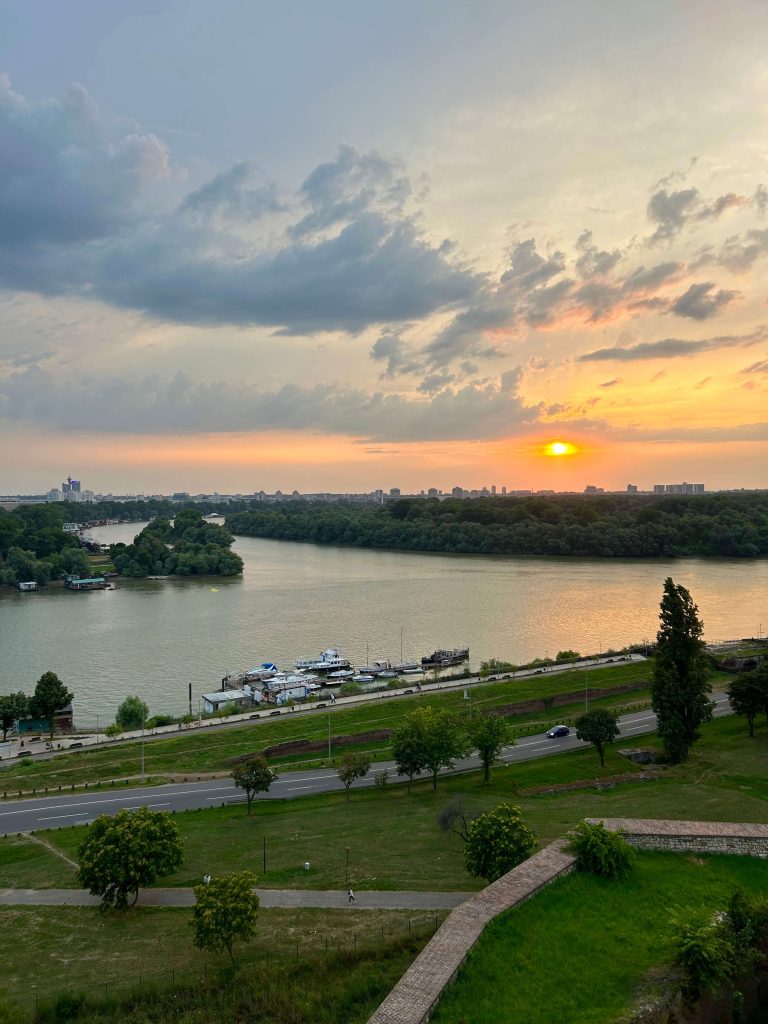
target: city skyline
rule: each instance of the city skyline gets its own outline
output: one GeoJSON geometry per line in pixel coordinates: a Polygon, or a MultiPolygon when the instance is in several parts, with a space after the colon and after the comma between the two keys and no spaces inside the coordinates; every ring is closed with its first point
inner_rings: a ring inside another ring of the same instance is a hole
{"type": "Polygon", "coordinates": [[[768,8],[752,0],[730,5],[606,5],[595,0],[532,5],[489,0],[473,5],[395,1],[379,11],[338,0],[281,11],[261,5],[168,0],[103,4],[10,1],[0,13],[0,145],[5,157],[0,178],[0,420],[4,490],[31,494],[68,463],[112,493],[142,489],[249,491],[255,479],[267,490],[367,491],[395,479],[404,490],[504,479],[507,487],[579,491],[588,483],[619,490],[630,480],[706,480],[708,489],[768,486],[768,319],[765,284],[768,220],[764,47],[768,8]]]}

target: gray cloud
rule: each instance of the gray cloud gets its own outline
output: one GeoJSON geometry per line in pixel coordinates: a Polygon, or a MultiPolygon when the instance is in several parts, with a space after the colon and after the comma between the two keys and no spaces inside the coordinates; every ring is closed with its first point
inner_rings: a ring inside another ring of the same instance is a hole
{"type": "Polygon", "coordinates": [[[712,318],[737,297],[739,292],[721,289],[714,292],[716,285],[712,282],[705,282],[692,285],[670,305],[669,311],[675,315],[701,321],[712,318]]]}
{"type": "Polygon", "coordinates": [[[271,392],[220,383],[197,383],[181,371],[169,380],[153,377],[131,382],[123,379],[75,379],[63,381],[37,367],[19,371],[0,381],[0,415],[12,420],[31,421],[62,431],[95,430],[110,433],[156,433],[237,432],[276,429],[329,432],[349,436],[361,436],[372,442],[475,439],[503,436],[537,423],[540,405],[527,406],[519,394],[521,371],[519,367],[493,381],[443,389],[429,399],[401,394],[367,393],[362,390],[328,382],[311,387],[288,385],[271,392]]]}
{"type": "Polygon", "coordinates": [[[271,213],[285,212],[286,208],[278,199],[275,184],[260,182],[261,172],[251,161],[240,161],[227,170],[215,176],[200,187],[186,196],[180,207],[182,211],[205,216],[218,215],[228,219],[255,220],[271,213]]]}
{"type": "Polygon", "coordinates": [[[623,347],[603,348],[586,353],[578,357],[578,362],[609,361],[636,361],[675,358],[705,351],[734,347],[746,347],[768,340],[768,326],[760,326],[748,335],[728,335],[705,339],[691,340],[668,338],[653,342],[645,342],[623,347]]]}
{"type": "Polygon", "coordinates": [[[377,361],[386,360],[386,366],[382,374],[383,377],[392,377],[402,374],[416,373],[422,371],[422,365],[414,356],[411,348],[396,331],[388,331],[377,338],[370,351],[371,358],[377,361]]]}
{"type": "Polygon", "coordinates": [[[768,358],[754,363],[740,371],[740,374],[746,375],[768,373],[768,358]]]}
{"type": "Polygon", "coordinates": [[[622,383],[622,378],[614,378],[608,381],[600,383],[598,386],[602,388],[611,388],[618,385],[622,383]]]}
{"type": "MultiPolygon", "coordinates": [[[[745,206],[751,202],[748,198],[731,192],[722,195],[709,202],[703,200],[698,189],[692,187],[671,191],[662,186],[653,193],[647,207],[647,217],[657,227],[648,240],[649,244],[654,244],[671,241],[690,223],[717,220],[721,215],[729,210],[745,206]]],[[[669,184],[669,178],[661,180],[669,184]]]]}
{"type": "Polygon", "coordinates": [[[577,240],[576,247],[580,254],[575,262],[575,266],[581,277],[591,277],[595,275],[604,275],[612,271],[624,256],[619,249],[609,251],[600,249],[593,241],[593,234],[591,230],[584,230],[577,240]]]}

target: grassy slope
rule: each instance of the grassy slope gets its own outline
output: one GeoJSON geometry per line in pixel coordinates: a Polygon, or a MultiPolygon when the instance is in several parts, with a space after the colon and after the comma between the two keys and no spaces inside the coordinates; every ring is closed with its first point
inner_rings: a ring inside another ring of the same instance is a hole
{"type": "MultiPolygon", "coordinates": [[[[459,796],[469,808],[486,809],[504,800],[519,804],[544,844],[586,816],[639,816],[741,821],[768,821],[768,780],[764,769],[768,755],[768,726],[760,722],[754,739],[750,741],[743,721],[732,717],[708,724],[686,765],[666,770],[659,781],[622,785],[599,791],[591,788],[549,796],[520,796],[518,790],[545,784],[594,779],[623,772],[629,778],[639,770],[611,748],[603,770],[591,748],[496,770],[490,786],[481,786],[479,773],[446,777],[433,794],[428,783],[415,784],[410,795],[405,786],[392,786],[384,796],[369,790],[354,791],[348,804],[341,793],[257,804],[251,819],[239,805],[175,815],[185,837],[185,862],[181,870],[161,884],[193,885],[208,871],[224,873],[248,863],[259,875],[264,887],[339,888],[344,886],[345,846],[350,846],[350,876],[356,888],[449,890],[478,888],[463,868],[461,842],[437,828],[436,815],[452,799],[459,796]],[[267,836],[267,873],[262,872],[262,841],[267,836]],[[312,865],[308,873],[302,869],[306,860],[312,865]]],[[[47,839],[74,858],[85,831],[81,827],[47,832],[47,839]]],[[[45,865],[34,852],[41,882],[45,884],[45,865]]],[[[6,869],[0,866],[0,885],[13,882],[6,869]]]]}
{"type": "MultiPolygon", "coordinates": [[[[227,770],[231,757],[261,750],[270,745],[295,739],[326,740],[328,727],[328,712],[321,708],[313,713],[263,720],[246,725],[231,725],[221,730],[183,733],[145,744],[146,772],[151,775],[189,773],[227,770]]],[[[119,779],[138,775],[141,746],[136,742],[98,748],[60,756],[50,761],[22,762],[0,772],[0,790],[52,787],[85,781],[119,779]]],[[[429,705],[466,714],[467,704],[460,689],[456,691],[385,699],[353,708],[337,707],[331,713],[332,734],[338,736],[376,729],[397,727],[407,713],[417,706],[429,705]]],[[[515,702],[580,690],[584,685],[584,672],[578,671],[473,687],[473,710],[485,710],[515,702]]],[[[647,662],[627,664],[593,671],[589,676],[591,686],[600,688],[649,681],[653,666],[647,662]]],[[[559,711],[525,716],[519,721],[539,720],[548,723],[559,711]]],[[[620,699],[626,702],[641,699],[642,694],[629,693],[620,699]]],[[[309,755],[316,760],[323,751],[309,755]]]]}
{"type": "MultiPolygon", "coordinates": [[[[191,910],[136,908],[127,913],[111,912],[104,914],[89,908],[19,907],[0,910],[0,961],[3,965],[0,997],[12,995],[24,1004],[34,1003],[35,996],[67,989],[100,995],[124,993],[127,986],[133,987],[141,974],[143,982],[171,982],[171,970],[199,983],[206,963],[210,969],[226,964],[227,954],[206,956],[192,946],[191,910]]],[[[260,911],[257,937],[240,951],[241,967],[247,972],[267,964],[283,967],[295,966],[298,943],[300,964],[310,964],[321,982],[326,961],[325,940],[329,939],[329,951],[385,949],[388,943],[412,936],[423,941],[445,915],[425,912],[269,909],[260,911]]],[[[387,970],[381,998],[413,956],[413,950],[402,964],[397,956],[393,967],[387,970]]]]}
{"type": "Polygon", "coordinates": [[[739,887],[755,898],[768,896],[768,863],[752,857],[690,857],[658,853],[640,855],[635,873],[624,883],[612,883],[586,875],[575,875],[554,884],[531,901],[503,915],[487,929],[433,1016],[434,1024],[495,1024],[502,1020],[517,1020],[532,1024],[567,1021],[571,1024],[610,1024],[626,1005],[650,968],[669,961],[671,933],[667,909],[674,907],[701,908],[705,915],[723,907],[733,889],[739,887]]]}

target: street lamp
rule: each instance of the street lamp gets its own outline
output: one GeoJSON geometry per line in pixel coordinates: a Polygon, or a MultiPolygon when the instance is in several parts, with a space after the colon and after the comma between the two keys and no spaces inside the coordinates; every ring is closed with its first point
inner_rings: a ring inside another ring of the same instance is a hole
{"type": "Polygon", "coordinates": [[[144,739],[145,721],[145,717],[143,714],[142,719],[141,742],[141,779],[142,785],[145,781],[145,752],[144,739]]]}
{"type": "Polygon", "coordinates": [[[585,712],[589,711],[588,710],[588,658],[585,658],[585,712]]]}
{"type": "Polygon", "coordinates": [[[345,877],[345,884],[348,888],[349,882],[349,863],[350,847],[347,845],[345,848],[346,854],[345,877]]]}

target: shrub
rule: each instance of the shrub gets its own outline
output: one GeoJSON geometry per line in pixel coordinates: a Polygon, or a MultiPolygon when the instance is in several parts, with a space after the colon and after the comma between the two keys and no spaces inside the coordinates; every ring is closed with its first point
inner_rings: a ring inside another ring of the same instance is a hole
{"type": "Polygon", "coordinates": [[[123,731],[120,725],[116,722],[106,727],[105,731],[105,735],[110,738],[118,737],[123,731]]]}
{"type": "Polygon", "coordinates": [[[577,869],[610,879],[620,879],[626,877],[632,870],[636,856],[634,849],[629,845],[620,833],[608,831],[601,822],[593,824],[583,821],[572,830],[569,837],[568,849],[577,856],[577,869]]]}
{"type": "Polygon", "coordinates": [[[538,844],[536,836],[523,821],[520,808],[505,803],[467,823],[466,830],[466,843],[464,849],[464,862],[469,873],[493,882],[524,861],[532,854],[538,844]]]}
{"type": "Polygon", "coordinates": [[[146,728],[151,729],[175,724],[179,720],[175,717],[167,714],[157,714],[146,720],[146,728]]]}

